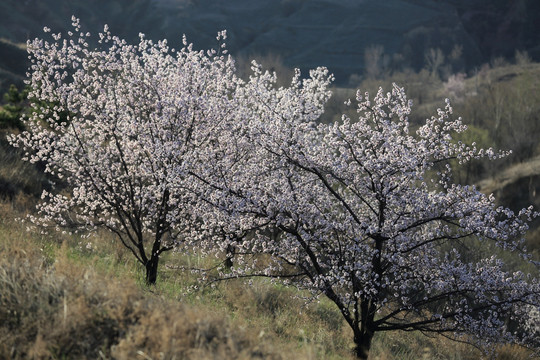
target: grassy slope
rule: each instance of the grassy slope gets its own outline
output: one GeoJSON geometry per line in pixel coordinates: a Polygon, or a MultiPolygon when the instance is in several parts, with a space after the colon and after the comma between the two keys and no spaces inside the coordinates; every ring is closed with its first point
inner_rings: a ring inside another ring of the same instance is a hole
{"type": "MultiPolygon", "coordinates": [[[[0,358],[73,359],[87,358],[144,359],[176,358],[199,359],[351,359],[352,335],[334,305],[324,299],[305,306],[298,290],[255,280],[252,286],[239,282],[221,283],[214,287],[198,285],[195,276],[182,269],[194,265],[209,265],[211,260],[194,256],[189,257],[171,253],[163,259],[158,286],[149,288],[144,285],[141,270],[133,258],[109,235],[103,234],[87,239],[63,234],[41,235],[38,230],[27,232],[24,225],[13,219],[22,215],[20,204],[5,201],[0,203],[0,335],[0,358]]],[[[370,359],[390,360],[425,359],[471,360],[481,358],[476,350],[468,346],[451,342],[441,337],[427,338],[418,333],[387,333],[376,336],[370,359]]],[[[506,348],[499,359],[524,359],[525,353],[520,349],[506,348]]]]}
{"type": "MultiPolygon", "coordinates": [[[[257,335],[262,333],[243,320],[233,320],[209,302],[193,306],[188,298],[180,301],[167,294],[174,283],[163,283],[160,288],[148,289],[141,286],[132,262],[121,263],[105,240],[94,245],[104,248],[97,250],[89,250],[74,238],[41,236],[37,233],[24,233],[22,226],[3,217],[0,224],[0,314],[0,358],[26,359],[31,358],[93,359],[102,358],[130,359],[141,358],[151,359],[166,358],[209,359],[214,358],[231,359],[282,358],[280,352],[289,350],[286,345],[274,348],[266,338],[257,335]],[[64,241],[64,245],[59,245],[57,241],[64,241]]],[[[3,204],[2,215],[10,213],[9,205],[3,204]]]]}

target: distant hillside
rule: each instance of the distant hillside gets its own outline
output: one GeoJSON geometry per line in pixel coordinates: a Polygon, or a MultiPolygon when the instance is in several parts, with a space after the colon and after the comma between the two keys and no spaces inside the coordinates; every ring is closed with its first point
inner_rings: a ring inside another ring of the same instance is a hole
{"type": "Polygon", "coordinates": [[[538,207],[540,203],[540,156],[537,156],[522,163],[516,164],[502,171],[491,178],[484,179],[478,183],[479,190],[487,194],[494,193],[501,202],[513,204],[515,209],[519,209],[533,204],[538,207]],[[522,190],[516,192],[516,187],[522,190]]]}
{"type": "Polygon", "coordinates": [[[10,84],[15,84],[20,88],[23,84],[23,82],[28,65],[27,53],[24,47],[13,43],[4,39],[0,39],[0,95],[4,94],[9,88],[10,84]]]}
{"type": "Polygon", "coordinates": [[[133,42],[140,31],[155,39],[167,38],[178,45],[182,32],[199,48],[215,46],[215,32],[226,28],[230,32],[229,47],[235,55],[279,55],[286,65],[306,69],[321,65],[328,66],[336,75],[338,83],[346,83],[352,74],[362,74],[365,68],[364,57],[366,50],[379,45],[386,55],[381,58],[385,67],[416,68],[424,67],[426,50],[439,48],[447,59],[455,49],[461,49],[457,66],[466,71],[496,56],[512,57],[516,49],[529,51],[533,59],[540,60],[539,35],[540,2],[536,0],[384,0],[193,0],[101,0],[85,1],[63,0],[5,0],[0,3],[0,10],[4,16],[0,25],[0,37],[19,43],[40,35],[44,24],[56,31],[68,27],[72,13],[81,18],[85,28],[96,33],[107,22],[115,33],[133,42]]]}
{"type": "Polygon", "coordinates": [[[498,56],[509,57],[513,56],[515,49],[527,51],[536,61],[540,61],[540,1],[533,0],[444,0],[454,6],[465,29],[471,37],[486,60],[498,56]]]}

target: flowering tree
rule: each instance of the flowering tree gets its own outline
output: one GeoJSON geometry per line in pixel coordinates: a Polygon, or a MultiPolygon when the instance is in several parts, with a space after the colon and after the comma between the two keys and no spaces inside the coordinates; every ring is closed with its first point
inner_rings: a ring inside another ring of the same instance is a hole
{"type": "MultiPolygon", "coordinates": [[[[79,19],[73,18],[74,33],[69,32],[66,40],[59,34],[52,34],[53,42],[37,39],[27,44],[32,61],[29,85],[34,113],[25,121],[26,131],[17,136],[11,136],[11,144],[25,148],[28,161],[44,163],[48,172],[65,182],[67,191],[58,193],[43,193],[38,215],[30,219],[39,225],[88,231],[101,227],[109,228],[146,269],[146,282],[155,284],[160,255],[181,243],[205,234],[195,224],[200,223],[194,192],[185,190],[195,152],[205,147],[224,124],[231,120],[235,103],[231,95],[236,85],[234,65],[222,45],[219,51],[197,52],[184,40],[184,48],[178,51],[169,48],[165,40],[155,43],[141,36],[137,46],[111,35],[107,28],[99,36],[99,48],[91,50],[87,38],[91,35],[80,32],[79,19]],[[67,121],[61,121],[61,114],[68,113],[67,121]],[[173,167],[175,177],[169,176],[173,167]]],[[[225,32],[219,34],[218,41],[225,37],[225,32]]]]}
{"type": "Polygon", "coordinates": [[[406,119],[412,107],[403,91],[396,86],[386,95],[381,89],[374,98],[357,96],[359,117],[355,122],[344,116],[341,122],[327,125],[316,123],[329,94],[326,89],[329,79],[324,70],[319,69],[302,85],[296,77],[291,87],[275,89],[271,75],[256,72],[247,87],[253,87],[246,95],[252,113],[244,135],[251,146],[239,167],[233,186],[228,186],[235,172],[215,180],[215,191],[211,197],[223,199],[219,207],[232,223],[242,215],[244,223],[268,226],[239,241],[230,237],[221,245],[236,248],[235,263],[226,277],[239,277],[256,275],[282,278],[311,291],[315,296],[324,295],[336,304],[353,332],[357,358],[367,359],[372,339],[377,332],[398,330],[437,333],[463,341],[473,342],[487,349],[492,342],[512,342],[539,347],[537,330],[531,331],[530,323],[540,305],[540,282],[521,272],[510,272],[497,257],[492,256],[475,261],[467,260],[461,250],[476,242],[492,243],[504,251],[519,253],[525,260],[531,261],[521,250],[521,237],[534,214],[531,208],[516,213],[495,205],[493,196],[485,196],[474,187],[453,184],[449,160],[463,162],[484,157],[493,159],[505,155],[454,141],[451,137],[466,130],[460,119],[451,120],[452,109],[449,104],[414,132],[406,119]],[[266,254],[264,267],[251,259],[253,254],[266,254]],[[507,326],[510,319],[518,321],[512,330],[507,326]]]}

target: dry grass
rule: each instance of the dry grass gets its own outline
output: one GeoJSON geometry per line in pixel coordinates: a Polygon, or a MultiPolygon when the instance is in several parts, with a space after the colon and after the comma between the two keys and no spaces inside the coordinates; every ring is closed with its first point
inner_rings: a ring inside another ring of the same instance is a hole
{"type": "Polygon", "coordinates": [[[50,250],[41,248],[34,243],[47,239],[27,239],[17,226],[3,221],[0,225],[0,346],[0,359],[95,359],[104,358],[127,359],[279,359],[283,356],[265,341],[231,323],[224,314],[211,313],[183,305],[175,301],[157,296],[140,288],[133,279],[112,277],[89,266],[83,266],[72,259],[71,250],[67,244],[53,249],[54,261],[47,254],[50,250]]]}
{"type": "Polygon", "coordinates": [[[44,188],[48,187],[48,182],[46,176],[38,170],[36,166],[22,160],[21,152],[11,147],[8,143],[6,137],[8,133],[7,131],[0,129],[0,199],[8,199],[12,200],[17,199],[14,203],[19,207],[23,207],[31,201],[23,199],[26,197],[32,197],[31,203],[35,203],[34,197],[39,196],[44,188]]]}

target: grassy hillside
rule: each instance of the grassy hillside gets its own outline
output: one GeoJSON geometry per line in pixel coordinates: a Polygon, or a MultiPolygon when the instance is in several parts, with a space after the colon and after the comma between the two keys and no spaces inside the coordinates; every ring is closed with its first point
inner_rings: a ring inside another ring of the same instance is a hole
{"type": "MultiPolygon", "coordinates": [[[[0,358],[25,359],[241,359],[351,359],[351,334],[334,305],[324,300],[305,305],[298,290],[255,280],[250,287],[242,281],[219,283],[215,286],[200,286],[193,275],[181,268],[208,264],[213,260],[195,256],[188,257],[172,253],[165,258],[158,285],[148,288],[135,262],[109,235],[103,234],[87,239],[59,234],[42,235],[37,231],[26,232],[25,225],[13,220],[23,214],[10,202],[2,201],[0,207],[0,289],[0,358]]],[[[451,342],[442,337],[427,338],[418,333],[389,333],[376,337],[370,359],[389,360],[438,359],[467,360],[480,359],[480,354],[470,346],[451,342]]],[[[498,359],[525,359],[527,354],[521,349],[508,347],[502,350],[498,359]]]]}
{"type": "Polygon", "coordinates": [[[2,290],[0,297],[0,359],[92,359],[105,358],[128,359],[143,358],[228,359],[238,359],[279,358],[279,352],[272,348],[268,341],[247,330],[247,326],[240,321],[234,321],[207,305],[196,307],[160,295],[161,290],[141,289],[128,266],[121,267],[112,255],[101,250],[94,255],[93,251],[66,243],[61,247],[51,239],[44,239],[34,234],[25,234],[19,225],[11,224],[4,218],[0,226],[0,286],[2,290]]]}

